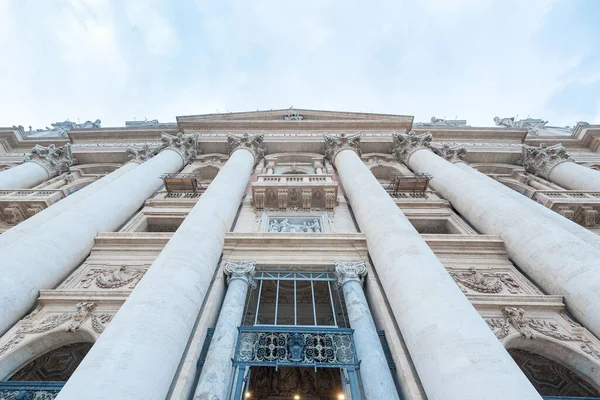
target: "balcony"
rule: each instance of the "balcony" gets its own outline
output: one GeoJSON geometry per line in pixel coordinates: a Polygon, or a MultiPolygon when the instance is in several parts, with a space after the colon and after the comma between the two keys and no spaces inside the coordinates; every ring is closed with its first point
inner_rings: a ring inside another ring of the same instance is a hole
{"type": "Polygon", "coordinates": [[[0,399],[15,400],[24,399],[22,400],[30,399],[51,400],[55,399],[66,382],[52,381],[0,381],[0,399]]]}
{"type": "Polygon", "coordinates": [[[252,183],[252,191],[253,205],[256,210],[267,210],[271,211],[282,210],[290,210],[294,211],[305,210],[321,210],[332,211],[338,204],[337,198],[338,192],[338,183],[333,180],[331,175],[258,175],[257,180],[252,183]]]}
{"type": "Polygon", "coordinates": [[[533,199],[544,206],[585,227],[592,228],[600,222],[599,214],[600,212],[600,192],[576,191],[553,191],[539,190],[533,193],[533,199]]]}
{"type": "Polygon", "coordinates": [[[7,225],[15,225],[36,214],[62,199],[68,195],[62,190],[58,189],[21,189],[17,190],[0,190],[0,215],[7,225]]]}

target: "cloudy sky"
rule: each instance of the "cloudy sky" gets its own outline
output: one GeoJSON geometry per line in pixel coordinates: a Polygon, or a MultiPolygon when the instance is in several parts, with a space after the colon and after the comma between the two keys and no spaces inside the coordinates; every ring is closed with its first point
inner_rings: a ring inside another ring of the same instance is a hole
{"type": "Polygon", "coordinates": [[[467,119],[471,125],[492,126],[494,115],[543,118],[560,127],[582,121],[600,123],[600,0],[372,0],[368,1],[196,0],[0,0],[0,126],[24,125],[39,129],[57,120],[85,121],[100,118],[103,126],[123,126],[125,120],[158,119],[162,122],[174,121],[177,115],[287,108],[302,108],[389,113],[414,115],[416,121],[428,121],[431,117],[467,119]]]}

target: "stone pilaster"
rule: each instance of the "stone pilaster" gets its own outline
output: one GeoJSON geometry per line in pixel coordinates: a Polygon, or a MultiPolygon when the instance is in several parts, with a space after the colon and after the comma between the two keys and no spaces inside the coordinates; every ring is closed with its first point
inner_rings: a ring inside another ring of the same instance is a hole
{"type": "Polygon", "coordinates": [[[178,153],[181,157],[184,163],[184,165],[188,163],[201,152],[198,146],[199,134],[186,134],[179,132],[175,135],[171,135],[165,132],[161,134],[162,149],[169,149],[178,153]]]}
{"type": "Polygon", "coordinates": [[[252,136],[247,133],[243,133],[242,135],[228,135],[227,139],[230,146],[230,154],[237,150],[242,148],[250,151],[253,155],[255,159],[255,165],[263,158],[266,152],[266,148],[263,143],[264,135],[262,133],[252,136]]]}
{"type": "Polygon", "coordinates": [[[130,159],[129,162],[136,163],[140,164],[146,161],[155,156],[159,152],[161,148],[151,148],[149,145],[145,144],[143,146],[139,147],[130,146],[126,148],[126,153],[130,159]]]}
{"type": "Polygon", "coordinates": [[[411,131],[407,134],[397,133],[393,133],[393,145],[392,154],[396,156],[401,161],[406,164],[407,164],[411,155],[418,150],[430,148],[432,137],[431,133],[427,132],[422,134],[418,134],[414,131],[411,131]]]}
{"type": "Polygon", "coordinates": [[[194,400],[225,399],[229,387],[231,383],[233,369],[231,360],[234,356],[238,332],[237,328],[242,320],[248,287],[254,285],[253,277],[256,269],[254,261],[231,261],[227,260],[223,270],[228,277],[228,288],[219,316],[213,337],[195,393],[194,400]]]}
{"type": "Polygon", "coordinates": [[[549,146],[543,144],[538,147],[523,145],[522,148],[522,157],[521,164],[525,167],[526,171],[542,177],[545,179],[549,179],[549,175],[556,166],[562,163],[572,160],[562,144],[558,144],[549,146]]]}
{"type": "Polygon", "coordinates": [[[326,147],[324,151],[325,157],[333,162],[334,162],[335,158],[340,151],[347,149],[353,150],[360,157],[361,153],[360,146],[361,135],[360,133],[352,135],[347,135],[343,132],[338,135],[324,135],[324,138],[326,147]]]}
{"type": "Polygon", "coordinates": [[[452,163],[457,163],[464,162],[464,159],[467,153],[466,147],[460,145],[452,146],[448,144],[444,144],[440,146],[430,146],[434,153],[452,163]]]}
{"type": "Polygon", "coordinates": [[[51,144],[47,147],[39,145],[35,145],[25,162],[33,162],[38,164],[45,168],[50,178],[69,170],[69,167],[77,163],[77,159],[73,157],[70,144],[65,144],[67,145],[57,147],[53,144],[51,144]]]}

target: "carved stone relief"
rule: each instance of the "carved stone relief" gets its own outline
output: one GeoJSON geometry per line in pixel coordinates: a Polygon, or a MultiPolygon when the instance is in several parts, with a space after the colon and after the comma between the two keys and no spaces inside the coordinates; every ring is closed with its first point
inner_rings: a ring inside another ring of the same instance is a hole
{"type": "Polygon", "coordinates": [[[558,144],[550,146],[546,146],[544,143],[539,146],[540,147],[523,145],[522,150],[522,158],[521,162],[527,172],[532,173],[545,179],[548,179],[548,175],[555,166],[563,162],[572,161],[562,144],[558,144]]]}
{"type": "Polygon", "coordinates": [[[463,292],[468,293],[468,289],[480,293],[500,293],[505,290],[512,294],[516,294],[523,293],[523,289],[515,279],[510,274],[503,272],[481,272],[471,267],[468,271],[449,271],[451,275],[463,292]]]}
{"type": "Polygon", "coordinates": [[[90,302],[81,302],[76,304],[76,310],[73,312],[53,313],[41,318],[37,318],[42,308],[37,308],[28,316],[22,319],[17,325],[16,330],[12,333],[10,337],[0,348],[0,356],[23,341],[27,336],[48,332],[68,323],[64,328],[65,332],[72,333],[79,331],[84,323],[90,320],[91,329],[96,333],[101,334],[114,315],[111,314],[95,312],[97,304],[90,302]]]}
{"type": "Polygon", "coordinates": [[[333,162],[337,154],[341,151],[345,149],[350,149],[355,151],[360,158],[361,154],[360,145],[361,136],[361,132],[353,135],[348,135],[342,131],[339,135],[324,135],[325,144],[325,148],[324,153],[326,158],[333,162]]]}
{"type": "Polygon", "coordinates": [[[168,148],[177,151],[184,160],[186,164],[200,153],[200,150],[198,144],[199,134],[184,134],[180,131],[175,135],[171,135],[164,132],[161,135],[161,148],[163,149],[168,148]]]}
{"type": "Polygon", "coordinates": [[[229,134],[227,137],[228,142],[231,150],[230,153],[240,148],[244,148],[249,150],[254,156],[256,164],[263,158],[266,152],[266,148],[263,143],[264,134],[249,135],[248,133],[244,133],[241,135],[233,135],[229,134]]]}
{"type": "Polygon", "coordinates": [[[39,145],[35,145],[26,159],[26,162],[34,162],[45,168],[49,175],[53,177],[61,173],[68,171],[69,167],[77,163],[77,159],[73,157],[70,144],[65,144],[67,145],[57,147],[53,143],[46,147],[39,145]]]}
{"type": "Polygon", "coordinates": [[[592,342],[584,333],[585,331],[580,328],[575,327],[570,323],[571,327],[576,329],[570,332],[554,321],[537,318],[526,318],[524,309],[517,307],[505,307],[501,309],[505,318],[485,318],[488,325],[499,339],[503,339],[509,335],[512,330],[519,332],[524,339],[535,339],[541,336],[551,338],[562,341],[573,342],[579,345],[579,349],[593,358],[600,361],[600,349],[597,344],[592,342]]]}
{"type": "Polygon", "coordinates": [[[79,283],[79,286],[86,289],[93,286],[102,289],[118,289],[120,288],[133,289],[146,272],[147,268],[140,269],[123,266],[111,269],[101,268],[91,268],[79,283]]]}
{"type": "Polygon", "coordinates": [[[406,164],[411,154],[418,150],[425,148],[430,148],[432,138],[432,134],[428,132],[422,134],[418,134],[414,131],[411,131],[407,134],[397,133],[393,133],[393,145],[392,154],[402,162],[406,164]]]}

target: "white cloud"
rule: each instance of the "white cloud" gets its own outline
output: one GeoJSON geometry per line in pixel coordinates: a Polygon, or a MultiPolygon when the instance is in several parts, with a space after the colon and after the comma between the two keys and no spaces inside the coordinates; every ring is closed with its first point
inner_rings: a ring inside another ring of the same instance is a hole
{"type": "Polygon", "coordinates": [[[129,0],[124,3],[125,10],[128,20],[132,25],[140,30],[143,36],[147,50],[150,54],[157,55],[174,55],[180,51],[180,44],[175,30],[164,15],[166,10],[167,2],[163,0],[129,0]]]}

